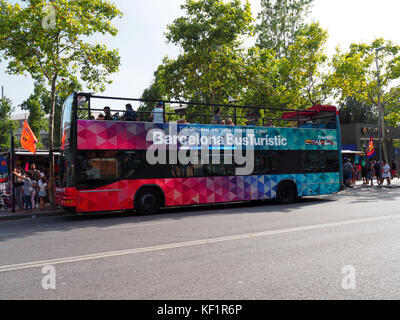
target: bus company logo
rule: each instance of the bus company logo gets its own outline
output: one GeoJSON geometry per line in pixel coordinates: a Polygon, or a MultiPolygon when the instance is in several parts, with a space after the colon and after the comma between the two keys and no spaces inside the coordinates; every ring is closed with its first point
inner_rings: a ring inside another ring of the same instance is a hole
{"type": "Polygon", "coordinates": [[[336,143],[332,140],[306,140],[305,143],[306,145],[323,146],[334,146],[335,144],[336,143]]]}
{"type": "Polygon", "coordinates": [[[254,171],[254,151],[256,146],[272,147],[276,146],[286,147],[288,144],[288,140],[280,136],[269,137],[267,133],[264,137],[257,137],[253,129],[246,130],[238,129],[230,129],[206,130],[202,129],[192,130],[185,128],[178,133],[178,129],[177,125],[170,125],[168,135],[162,129],[156,129],[150,130],[147,134],[146,141],[154,143],[147,149],[146,156],[147,162],[151,165],[161,164],[204,165],[212,164],[217,165],[222,163],[228,165],[236,165],[236,175],[251,175],[254,171]]]}

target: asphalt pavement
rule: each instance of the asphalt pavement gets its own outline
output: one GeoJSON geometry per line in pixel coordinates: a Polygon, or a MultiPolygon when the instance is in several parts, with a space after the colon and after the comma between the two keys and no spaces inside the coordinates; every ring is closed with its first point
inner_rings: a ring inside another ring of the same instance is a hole
{"type": "Polygon", "coordinates": [[[307,198],[290,205],[279,205],[273,202],[263,202],[202,207],[167,209],[154,216],[136,216],[132,214],[96,214],[84,216],[58,216],[0,222],[0,299],[203,299],[210,300],[231,299],[245,300],[262,299],[400,299],[400,197],[399,182],[395,179],[393,188],[358,187],[333,195],[307,198]]]}

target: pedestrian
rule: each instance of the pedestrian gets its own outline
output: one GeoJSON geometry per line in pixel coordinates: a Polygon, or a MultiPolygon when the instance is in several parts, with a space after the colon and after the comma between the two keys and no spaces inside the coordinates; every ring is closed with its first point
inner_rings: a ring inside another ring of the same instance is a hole
{"type": "Polygon", "coordinates": [[[352,188],[353,187],[352,185],[353,167],[353,166],[351,163],[350,159],[347,159],[346,163],[344,165],[344,173],[345,185],[352,188]]]}
{"type": "Polygon", "coordinates": [[[358,180],[358,166],[357,164],[353,164],[352,179],[352,185],[354,186],[356,184],[356,180],[358,180]]]}
{"type": "Polygon", "coordinates": [[[380,187],[382,183],[381,179],[382,175],[382,169],[381,165],[379,161],[376,161],[374,165],[375,176],[377,180],[378,186],[379,187],[380,187]]]}
{"type": "Polygon", "coordinates": [[[47,195],[48,186],[47,182],[47,178],[45,176],[40,180],[39,187],[39,192],[40,206],[40,210],[43,211],[45,206],[45,202],[47,195]]]}
{"type": "Polygon", "coordinates": [[[373,186],[373,167],[371,162],[369,160],[366,164],[366,183],[368,186],[370,181],[371,182],[371,186],[373,186]]]}
{"type": "Polygon", "coordinates": [[[391,175],[390,171],[391,169],[389,165],[388,165],[386,161],[383,161],[382,168],[382,186],[385,179],[387,180],[387,184],[388,186],[391,185],[391,175]]]}
{"type": "Polygon", "coordinates": [[[35,208],[36,210],[38,201],[37,197],[39,188],[38,187],[38,182],[42,177],[42,176],[41,172],[37,169],[35,164],[31,164],[32,182],[32,192],[31,196],[32,206],[34,210],[35,208]]]}
{"type": "MultiPolygon", "coordinates": [[[[17,208],[18,207],[21,211],[24,207],[23,190],[23,186],[24,184],[23,179],[19,177],[16,177],[15,186],[15,196],[17,208]]],[[[19,166],[16,170],[17,173],[21,175],[23,175],[22,169],[19,166]]]]}
{"type": "Polygon", "coordinates": [[[391,162],[392,175],[392,179],[393,181],[394,177],[398,177],[396,178],[400,179],[399,175],[397,173],[397,166],[395,161],[393,159],[391,162]]]}
{"type": "Polygon", "coordinates": [[[17,173],[17,171],[12,172],[15,176],[20,178],[23,179],[24,185],[24,192],[25,204],[25,208],[26,212],[32,212],[32,204],[31,197],[33,188],[32,187],[32,179],[31,181],[32,175],[30,171],[26,172],[24,176],[21,174],[17,173]]]}
{"type": "Polygon", "coordinates": [[[226,124],[229,126],[235,126],[235,125],[231,118],[228,118],[226,124]]]}
{"type": "Polygon", "coordinates": [[[368,164],[364,162],[361,168],[361,174],[363,182],[363,185],[368,185],[367,174],[367,168],[368,164]]]}
{"type": "Polygon", "coordinates": [[[166,123],[165,106],[163,102],[159,102],[157,106],[152,112],[150,116],[150,119],[155,123],[166,123]]]}

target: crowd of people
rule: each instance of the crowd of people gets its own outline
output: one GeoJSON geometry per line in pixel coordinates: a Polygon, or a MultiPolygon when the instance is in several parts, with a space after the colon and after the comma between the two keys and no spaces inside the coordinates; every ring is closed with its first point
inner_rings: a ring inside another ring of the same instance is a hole
{"type": "MultiPolygon", "coordinates": [[[[126,104],[126,110],[122,116],[119,115],[119,113],[112,114],[110,107],[106,106],[103,110],[104,114],[100,113],[97,118],[97,119],[93,116],[90,117],[91,120],[97,120],[120,121],[139,121],[139,117],[138,112],[134,110],[131,104],[126,104]]],[[[165,105],[163,102],[159,102],[154,110],[150,113],[149,120],[155,123],[166,123],[165,105]]],[[[224,120],[221,114],[221,109],[217,109],[213,119],[213,124],[222,125],[235,126],[235,125],[231,117],[224,120]]],[[[179,124],[189,124],[186,119],[181,119],[176,122],[179,124]]],[[[269,126],[273,126],[272,123],[269,122],[269,126]]]]}
{"type": "Polygon", "coordinates": [[[14,173],[12,174],[16,177],[15,182],[15,203],[18,208],[22,210],[25,208],[26,212],[31,212],[36,209],[44,210],[47,199],[48,189],[47,177],[45,176],[44,169],[41,170],[37,169],[35,164],[31,164],[30,170],[24,171],[20,167],[15,169],[14,173]]]}
{"type": "Polygon", "coordinates": [[[366,161],[361,164],[353,164],[350,159],[347,159],[345,163],[343,168],[345,185],[348,187],[354,187],[356,180],[363,180],[363,185],[370,186],[374,186],[374,181],[375,179],[378,187],[383,186],[386,180],[386,185],[390,186],[392,181],[396,176],[399,180],[400,178],[397,172],[397,166],[395,161],[393,159],[391,162],[383,161],[378,161],[374,160],[366,161]]]}

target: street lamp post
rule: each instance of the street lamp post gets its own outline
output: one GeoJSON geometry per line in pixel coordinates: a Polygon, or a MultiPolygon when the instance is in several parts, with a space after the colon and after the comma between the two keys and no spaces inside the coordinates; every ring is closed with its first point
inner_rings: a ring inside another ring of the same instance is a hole
{"type": "Polygon", "coordinates": [[[383,50],[386,47],[380,46],[382,47],[377,48],[375,53],[377,70],[377,79],[378,99],[378,129],[379,149],[379,160],[382,161],[382,148],[384,136],[384,118],[383,111],[381,107],[380,83],[379,62],[378,57],[379,51],[383,50]]]}

